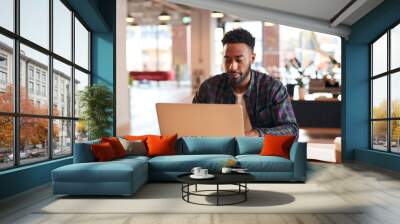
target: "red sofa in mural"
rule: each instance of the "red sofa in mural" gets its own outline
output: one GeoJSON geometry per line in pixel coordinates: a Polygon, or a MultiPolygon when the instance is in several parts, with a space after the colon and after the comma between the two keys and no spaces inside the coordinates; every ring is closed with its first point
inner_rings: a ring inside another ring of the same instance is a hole
{"type": "Polygon", "coordinates": [[[160,81],[171,80],[175,80],[175,72],[173,71],[131,71],[130,74],[131,79],[136,80],[149,80],[160,81]]]}

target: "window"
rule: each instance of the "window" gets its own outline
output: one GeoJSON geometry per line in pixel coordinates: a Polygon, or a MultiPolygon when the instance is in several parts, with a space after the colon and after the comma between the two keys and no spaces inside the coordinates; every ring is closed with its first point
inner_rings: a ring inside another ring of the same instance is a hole
{"type": "Polygon", "coordinates": [[[6,85],[7,81],[7,74],[5,72],[1,71],[0,72],[0,84],[2,85],[6,85]]]}
{"type": "MultiPolygon", "coordinates": [[[[61,102],[64,102],[64,96],[68,96],[68,100],[70,100],[71,102],[68,102],[69,105],[72,105],[72,92],[70,89],[65,89],[64,85],[69,82],[71,86],[72,84],[72,70],[71,66],[69,66],[59,61],[54,59],[53,62],[54,67],[53,74],[53,89],[54,93],[53,98],[53,107],[57,105],[59,103],[58,98],[60,92],[60,98],[61,102]]],[[[59,108],[53,110],[53,114],[55,115],[59,114],[63,116],[73,117],[72,116],[72,108],[70,107],[69,106],[65,112],[60,114],[59,108]]]]}
{"type": "Polygon", "coordinates": [[[29,66],[28,75],[30,80],[33,80],[34,78],[34,71],[32,70],[34,70],[32,66],[29,66]]]}
{"type": "Polygon", "coordinates": [[[40,94],[40,84],[36,84],[36,95],[39,96],[40,94]]]}
{"type": "Polygon", "coordinates": [[[54,52],[63,57],[71,61],[72,35],[72,25],[71,21],[72,17],[72,12],[59,0],[53,0],[53,24],[54,22],[53,30],[54,52]]]}
{"type": "Polygon", "coordinates": [[[46,86],[43,86],[42,84],[42,96],[46,97],[46,86]]]}
{"type": "Polygon", "coordinates": [[[36,80],[39,81],[40,81],[40,70],[38,69],[36,69],[36,80]]]}
{"type": "Polygon", "coordinates": [[[397,87],[400,85],[400,62],[399,58],[400,46],[400,25],[398,25],[393,28],[388,30],[370,45],[371,59],[371,73],[370,77],[371,87],[371,113],[370,117],[371,131],[371,149],[395,153],[400,153],[400,94],[397,87]]]}
{"type": "Polygon", "coordinates": [[[14,18],[14,0],[1,0],[0,3],[1,12],[0,15],[0,26],[11,31],[15,30],[14,29],[13,16],[14,18]]]}
{"type": "Polygon", "coordinates": [[[128,34],[128,46],[135,50],[131,52],[127,52],[129,58],[135,58],[135,60],[129,61],[128,66],[130,70],[143,71],[167,71],[172,69],[172,29],[170,25],[165,26],[141,26],[137,28],[127,30],[128,34]],[[134,45],[136,46],[139,41],[141,43],[139,47],[132,47],[134,45]]]}
{"type": "Polygon", "coordinates": [[[29,94],[33,94],[34,92],[34,86],[33,82],[29,81],[31,82],[28,82],[28,90],[29,94]]]}
{"type": "Polygon", "coordinates": [[[7,66],[7,56],[2,54],[0,54],[0,68],[6,68],[7,66]]]}
{"type": "Polygon", "coordinates": [[[49,48],[49,13],[44,13],[49,11],[49,0],[34,0],[36,1],[28,0],[20,0],[20,32],[22,36],[43,47],[47,49],[49,48]]]}
{"type": "Polygon", "coordinates": [[[66,1],[58,0],[0,0],[0,26],[5,29],[0,29],[0,154],[0,170],[10,169],[29,164],[37,163],[53,159],[72,155],[75,138],[78,129],[81,139],[87,139],[86,125],[75,127],[79,118],[79,113],[74,113],[74,106],[79,97],[75,95],[81,90],[74,90],[73,85],[83,88],[90,84],[90,32],[82,21],[76,17],[66,1]],[[19,87],[15,88],[14,75],[19,81],[19,87]],[[19,90],[19,94],[14,94],[14,89],[19,90]],[[8,88],[1,88],[4,82],[8,88]],[[18,112],[14,111],[14,107],[19,108],[18,112]],[[20,58],[16,63],[14,58],[20,58]],[[14,21],[20,22],[14,25],[14,21]],[[19,131],[14,133],[15,128],[19,131]],[[76,58],[71,57],[76,54],[76,58]],[[18,73],[14,74],[15,69],[18,73]]]}
{"type": "MultiPolygon", "coordinates": [[[[0,112],[9,112],[9,113],[14,111],[14,73],[12,67],[12,59],[14,56],[13,52],[14,50],[14,44],[12,39],[5,36],[0,33],[0,83],[0,112]]],[[[3,8],[1,8],[5,2],[1,1],[0,6],[2,12],[0,14],[3,14],[3,8]]],[[[2,19],[4,15],[0,15],[0,22],[2,19]]],[[[0,151],[2,146],[0,142],[0,151]]],[[[0,161],[0,170],[1,168],[1,159],[0,161]]],[[[0,137],[1,140],[1,134],[0,137]]],[[[1,26],[1,21],[0,24],[1,26]]]]}
{"type": "Polygon", "coordinates": [[[89,33],[87,30],[77,18],[75,18],[75,63],[86,69],[89,69],[89,33]]]}

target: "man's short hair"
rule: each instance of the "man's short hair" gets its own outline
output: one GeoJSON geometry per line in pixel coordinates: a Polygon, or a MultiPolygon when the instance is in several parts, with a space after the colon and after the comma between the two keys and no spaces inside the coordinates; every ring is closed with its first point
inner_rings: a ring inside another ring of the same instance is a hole
{"type": "Polygon", "coordinates": [[[253,51],[254,49],[255,43],[255,39],[250,32],[242,28],[237,28],[230,31],[225,34],[222,40],[223,45],[227,44],[228,43],[243,43],[250,47],[253,51]]]}

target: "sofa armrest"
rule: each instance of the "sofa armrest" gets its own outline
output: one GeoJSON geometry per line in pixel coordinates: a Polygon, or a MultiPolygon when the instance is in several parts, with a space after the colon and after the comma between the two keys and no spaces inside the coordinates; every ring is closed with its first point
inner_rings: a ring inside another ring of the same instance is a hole
{"type": "Polygon", "coordinates": [[[307,165],[307,143],[303,142],[295,142],[292,146],[290,153],[290,159],[293,163],[294,169],[293,173],[294,173],[293,177],[295,181],[305,181],[306,179],[307,165]]]}
{"type": "Polygon", "coordinates": [[[80,143],[75,143],[74,148],[73,159],[73,163],[78,163],[95,162],[96,160],[91,150],[91,145],[94,144],[100,143],[99,139],[94,141],[92,141],[80,143]]]}

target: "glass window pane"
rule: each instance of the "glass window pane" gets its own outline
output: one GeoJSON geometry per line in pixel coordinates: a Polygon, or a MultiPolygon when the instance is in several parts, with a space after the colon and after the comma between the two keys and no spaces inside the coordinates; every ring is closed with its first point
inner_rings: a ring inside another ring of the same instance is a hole
{"type": "Polygon", "coordinates": [[[7,29],[11,31],[14,31],[14,25],[13,21],[14,15],[14,0],[1,0],[0,3],[0,7],[1,11],[0,16],[0,26],[7,29]]]}
{"type": "Polygon", "coordinates": [[[75,95],[74,93],[75,99],[75,117],[79,117],[81,113],[81,109],[79,105],[80,103],[80,98],[81,90],[82,92],[85,88],[85,87],[89,86],[89,75],[80,71],[80,70],[75,69],[75,95]]]}
{"type": "Polygon", "coordinates": [[[76,17],[75,20],[75,63],[86,69],[89,69],[89,33],[86,29],[76,17]]]}
{"type": "Polygon", "coordinates": [[[400,118],[400,92],[398,88],[399,88],[400,84],[400,72],[393,74],[391,74],[391,116],[394,117],[400,118]]]}
{"type": "Polygon", "coordinates": [[[373,80],[373,90],[372,95],[373,109],[373,113],[372,118],[387,118],[387,77],[385,76],[380,78],[373,80]]]}
{"type": "Polygon", "coordinates": [[[48,85],[48,65],[49,57],[46,55],[26,46],[21,43],[20,76],[20,107],[21,113],[30,114],[36,114],[47,115],[48,113],[49,102],[48,85]]]}
{"type": "Polygon", "coordinates": [[[373,121],[372,124],[372,135],[373,145],[373,149],[385,151],[387,151],[387,121],[373,121]]]}
{"type": "Polygon", "coordinates": [[[22,36],[31,41],[43,47],[48,49],[49,43],[49,0],[34,0],[36,1],[28,0],[20,0],[20,32],[22,36]]]}
{"type": "Polygon", "coordinates": [[[21,117],[20,120],[20,164],[34,163],[40,161],[49,159],[48,146],[48,119],[40,118],[21,117]]]}
{"type": "Polygon", "coordinates": [[[391,50],[390,48],[391,54],[391,69],[394,69],[400,67],[400,25],[397,25],[396,27],[391,30],[391,50]]]}
{"type": "Polygon", "coordinates": [[[13,128],[14,130],[13,122],[13,118],[9,116],[0,116],[0,166],[0,170],[8,168],[13,166],[14,162],[14,158],[13,147],[14,149],[13,140],[13,128]]]}
{"type": "Polygon", "coordinates": [[[391,152],[400,153],[400,120],[394,120],[392,121],[391,122],[391,152]]]}
{"type": "Polygon", "coordinates": [[[2,35],[0,35],[0,112],[14,112],[14,81],[13,64],[14,59],[13,54],[13,40],[2,35]]]}
{"type": "Polygon", "coordinates": [[[53,120],[53,155],[54,158],[69,155],[73,154],[72,153],[72,121],[70,120],[53,120]]]}
{"type": "Polygon", "coordinates": [[[52,90],[53,98],[53,115],[67,117],[72,117],[72,74],[71,76],[72,70],[71,66],[65,64],[59,61],[54,59],[53,62],[53,92],[52,90]]]}
{"type": "Polygon", "coordinates": [[[72,23],[71,25],[72,12],[59,0],[53,0],[53,18],[54,16],[53,23],[53,51],[71,61],[71,51],[72,45],[71,41],[72,35],[72,23]]]}
{"type": "Polygon", "coordinates": [[[83,142],[88,140],[88,131],[86,123],[84,120],[79,120],[75,122],[75,143],[79,142],[83,142]]]}
{"type": "Polygon", "coordinates": [[[373,49],[372,56],[373,76],[380,74],[387,71],[387,34],[385,34],[374,43],[372,47],[373,49]]]}

